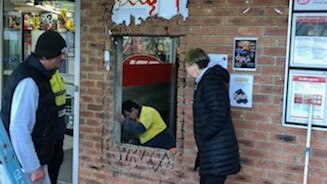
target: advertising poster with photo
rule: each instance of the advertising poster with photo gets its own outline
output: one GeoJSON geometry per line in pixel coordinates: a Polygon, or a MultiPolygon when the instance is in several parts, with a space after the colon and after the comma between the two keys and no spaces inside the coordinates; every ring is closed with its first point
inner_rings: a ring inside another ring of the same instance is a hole
{"type": "Polygon", "coordinates": [[[231,74],[230,76],[229,95],[230,101],[230,105],[236,107],[241,107],[250,108],[252,107],[253,89],[253,75],[245,75],[235,74],[231,74]]]}
{"type": "Polygon", "coordinates": [[[257,70],[256,69],[256,64],[257,52],[256,54],[257,46],[257,38],[251,38],[247,37],[243,38],[238,38],[238,37],[234,39],[233,58],[233,70],[253,71],[257,70]]]}
{"type": "Polygon", "coordinates": [[[327,126],[325,117],[326,113],[326,104],[327,76],[327,72],[316,71],[298,70],[290,70],[289,83],[288,89],[287,104],[286,121],[292,123],[301,124],[305,124],[308,122],[309,114],[309,108],[311,104],[313,105],[312,122],[314,126],[321,126],[325,127],[327,126]]]}
{"type": "Polygon", "coordinates": [[[293,18],[291,46],[290,61],[291,66],[299,67],[322,68],[327,68],[327,17],[327,13],[294,13],[293,18]]]}

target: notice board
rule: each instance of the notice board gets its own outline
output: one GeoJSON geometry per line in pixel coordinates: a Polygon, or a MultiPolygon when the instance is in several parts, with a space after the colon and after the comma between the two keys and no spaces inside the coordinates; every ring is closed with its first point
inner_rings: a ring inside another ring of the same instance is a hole
{"type": "Polygon", "coordinates": [[[309,108],[311,104],[313,108],[312,115],[312,124],[313,128],[323,129],[327,130],[327,120],[326,116],[327,112],[326,107],[327,85],[327,6],[322,6],[322,4],[327,5],[327,1],[290,0],[290,9],[288,31],[287,54],[285,69],[284,101],[283,105],[283,118],[282,122],[283,126],[289,126],[302,128],[306,128],[309,120],[309,108]]]}

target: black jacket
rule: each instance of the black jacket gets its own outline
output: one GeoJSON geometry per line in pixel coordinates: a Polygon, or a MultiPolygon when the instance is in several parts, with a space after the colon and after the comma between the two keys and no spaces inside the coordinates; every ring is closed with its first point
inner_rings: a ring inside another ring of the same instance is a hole
{"type": "Polygon", "coordinates": [[[217,65],[207,70],[197,86],[194,96],[193,110],[194,118],[194,133],[199,152],[200,168],[200,175],[227,175],[239,172],[240,168],[238,144],[234,129],[230,112],[230,108],[227,84],[229,83],[229,74],[227,70],[217,65]]]}
{"type": "Polygon", "coordinates": [[[41,64],[38,59],[34,55],[30,55],[26,61],[22,63],[15,69],[10,77],[5,89],[3,99],[1,111],[1,117],[8,133],[9,129],[10,121],[10,114],[13,94],[19,82],[24,79],[28,77],[32,78],[38,86],[39,94],[39,100],[37,112],[36,117],[36,123],[32,133],[32,137],[38,157],[40,161],[41,165],[47,164],[52,157],[54,149],[56,138],[59,132],[58,121],[58,111],[57,107],[55,103],[55,97],[51,88],[49,81],[54,71],[47,71],[41,64]]]}

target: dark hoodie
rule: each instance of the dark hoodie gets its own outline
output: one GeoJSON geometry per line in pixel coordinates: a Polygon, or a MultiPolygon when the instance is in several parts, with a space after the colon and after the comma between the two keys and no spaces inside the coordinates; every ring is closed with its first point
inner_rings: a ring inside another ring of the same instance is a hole
{"type": "Polygon", "coordinates": [[[238,144],[235,133],[230,112],[228,89],[227,85],[229,82],[229,75],[228,71],[218,65],[216,65],[205,72],[197,86],[197,88],[194,94],[193,112],[194,116],[194,133],[199,152],[200,162],[200,175],[227,175],[237,173],[240,169],[238,144]]]}
{"type": "Polygon", "coordinates": [[[27,58],[25,62],[21,63],[13,72],[8,81],[4,91],[3,101],[1,111],[1,117],[8,133],[9,132],[12,98],[16,88],[20,81],[28,77],[34,80],[38,87],[39,95],[38,104],[38,108],[36,114],[36,122],[32,133],[32,137],[33,141],[39,160],[42,165],[48,164],[53,155],[56,138],[59,132],[57,123],[58,121],[58,112],[57,107],[55,103],[55,97],[51,88],[49,81],[52,75],[55,70],[51,71],[46,70],[37,57],[33,54],[27,58]]]}

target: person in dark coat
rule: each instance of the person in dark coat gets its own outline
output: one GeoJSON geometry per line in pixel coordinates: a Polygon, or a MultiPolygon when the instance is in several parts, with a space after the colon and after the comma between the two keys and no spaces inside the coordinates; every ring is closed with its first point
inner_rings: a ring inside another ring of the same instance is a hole
{"type": "Polygon", "coordinates": [[[219,65],[208,67],[209,59],[208,55],[202,49],[196,48],[187,52],[185,57],[186,69],[188,76],[195,78],[195,87],[193,107],[194,133],[196,142],[198,149],[198,156],[197,160],[200,172],[200,184],[223,184],[225,181],[228,175],[234,174],[240,171],[239,151],[238,144],[231,116],[228,91],[229,75],[228,71],[219,65]]]}

